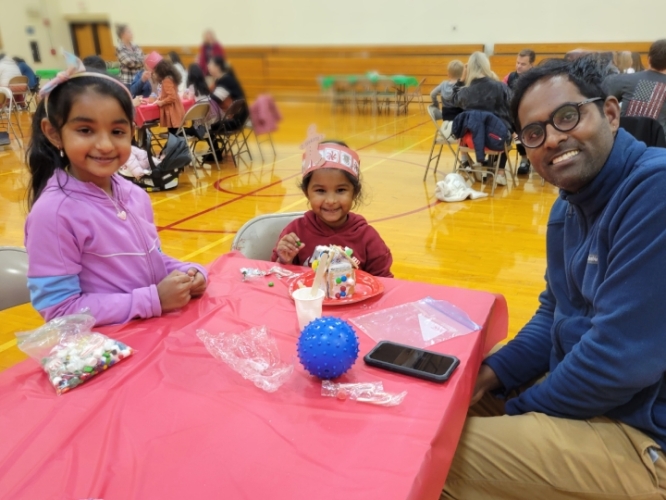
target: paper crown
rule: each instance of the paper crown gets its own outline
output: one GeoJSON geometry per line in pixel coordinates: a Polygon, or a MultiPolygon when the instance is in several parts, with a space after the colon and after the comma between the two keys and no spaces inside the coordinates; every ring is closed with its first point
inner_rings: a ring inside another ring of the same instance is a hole
{"type": "Polygon", "coordinates": [[[324,134],[317,134],[315,125],[311,125],[308,130],[308,137],[300,147],[304,150],[302,161],[302,172],[303,176],[315,170],[325,168],[333,168],[342,170],[347,172],[355,177],[359,178],[360,162],[359,157],[357,153],[347,147],[333,143],[321,143],[324,137],[324,134]]]}
{"type": "Polygon", "coordinates": [[[145,57],[144,62],[147,67],[152,71],[155,67],[163,58],[160,54],[155,51],[153,51],[145,57]]]}

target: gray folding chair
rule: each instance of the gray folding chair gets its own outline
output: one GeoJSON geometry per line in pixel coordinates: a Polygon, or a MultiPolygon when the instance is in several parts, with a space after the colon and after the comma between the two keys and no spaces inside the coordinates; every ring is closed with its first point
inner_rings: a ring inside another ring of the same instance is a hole
{"type": "Polygon", "coordinates": [[[209,112],[210,106],[209,102],[197,102],[186,112],[176,134],[183,137],[188,143],[193,161],[192,166],[197,177],[198,177],[197,168],[197,163],[200,167],[202,164],[197,157],[195,150],[197,144],[203,140],[207,140],[210,146],[217,169],[220,170],[220,168],[210,130],[206,118],[209,112]],[[197,122],[201,122],[204,128],[206,133],[202,140],[197,136],[187,135],[184,125],[191,121],[193,125],[197,122]]]}
{"type": "Polygon", "coordinates": [[[436,175],[438,166],[442,152],[443,146],[446,144],[455,158],[456,154],[451,145],[451,142],[456,142],[453,136],[447,137],[445,135],[442,131],[435,116],[435,111],[437,111],[437,107],[433,105],[429,105],[427,111],[436,130],[433,141],[428,161],[424,175],[424,181],[426,180],[431,161],[436,160],[436,161],[433,173],[436,175]],[[435,153],[434,153],[436,146],[439,146],[439,150],[435,153]]]}
{"type": "Polygon", "coordinates": [[[247,222],[238,230],[232,244],[232,250],[240,251],[247,258],[259,260],[270,261],[273,250],[277,244],[279,235],[290,222],[298,218],[303,216],[304,212],[291,212],[289,213],[279,213],[262,215],[255,217],[247,222]]]}
{"type": "Polygon", "coordinates": [[[6,309],[30,302],[30,293],[27,286],[28,258],[25,249],[18,247],[0,247],[0,310],[6,309]]]}

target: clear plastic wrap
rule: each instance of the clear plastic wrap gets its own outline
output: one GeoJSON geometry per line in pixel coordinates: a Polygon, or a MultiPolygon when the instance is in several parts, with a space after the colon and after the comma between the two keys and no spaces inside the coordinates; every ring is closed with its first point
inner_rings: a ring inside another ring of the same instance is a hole
{"type": "Polygon", "coordinates": [[[242,280],[247,281],[251,279],[273,275],[277,276],[279,279],[284,278],[293,278],[299,276],[299,274],[288,270],[283,268],[279,266],[274,266],[267,270],[263,270],[256,268],[241,268],[240,271],[243,277],[242,280]]]}
{"type": "Polygon", "coordinates": [[[258,387],[268,392],[275,392],[291,375],[294,368],[293,364],[282,363],[276,341],[267,333],[266,326],[258,327],[237,334],[224,333],[212,334],[204,330],[197,330],[197,335],[212,356],[223,361],[244,378],[252,382],[258,387]]]}
{"type": "Polygon", "coordinates": [[[325,379],[322,383],[321,395],[327,397],[334,397],[341,400],[351,399],[360,402],[384,406],[396,406],[402,403],[407,394],[407,390],[396,394],[383,391],[383,382],[345,383],[335,383],[325,379]]]}
{"type": "Polygon", "coordinates": [[[464,311],[446,301],[426,297],[418,301],[376,311],[349,319],[352,323],[377,342],[387,340],[420,348],[424,348],[449,339],[479,330],[480,326],[473,322],[464,311]]]}
{"type": "Polygon", "coordinates": [[[91,331],[95,323],[94,317],[88,314],[77,314],[54,319],[36,330],[17,333],[18,348],[41,364],[56,392],[60,395],[84,383],[132,354],[133,350],[123,343],[96,332],[91,331]]]}

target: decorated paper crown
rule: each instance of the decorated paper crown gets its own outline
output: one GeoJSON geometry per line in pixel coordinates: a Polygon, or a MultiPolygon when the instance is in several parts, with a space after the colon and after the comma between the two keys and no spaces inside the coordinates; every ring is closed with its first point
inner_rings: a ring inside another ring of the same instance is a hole
{"type": "Polygon", "coordinates": [[[163,58],[160,54],[155,51],[153,51],[145,57],[144,62],[147,67],[152,71],[155,67],[163,58]]]}
{"type": "Polygon", "coordinates": [[[304,151],[302,162],[302,172],[303,176],[315,170],[323,168],[333,168],[342,170],[347,172],[355,177],[359,178],[360,161],[357,153],[347,147],[333,143],[328,143],[320,144],[324,137],[324,134],[317,134],[316,125],[311,125],[308,129],[308,137],[301,146],[304,151]]]}

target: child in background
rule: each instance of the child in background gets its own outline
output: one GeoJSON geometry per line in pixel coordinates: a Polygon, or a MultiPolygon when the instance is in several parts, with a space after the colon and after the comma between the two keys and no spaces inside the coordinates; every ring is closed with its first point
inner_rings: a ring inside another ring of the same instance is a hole
{"type": "Polygon", "coordinates": [[[178,91],[178,87],[181,82],[181,76],[179,72],[170,61],[163,59],[155,65],[153,72],[155,80],[161,87],[161,91],[155,103],[160,107],[160,125],[169,129],[169,132],[175,134],[183,119],[185,112],[178,91]]]}
{"type": "Polygon", "coordinates": [[[360,179],[360,161],[358,155],[344,143],[332,141],[320,143],[324,135],[317,135],[314,125],[309,130],[308,138],[302,147],[305,148],[302,167],[303,177],[300,187],[312,208],[301,217],[288,224],[281,234],[276,247],[273,251],[272,260],[280,263],[308,266],[318,245],[335,245],[351,248],[360,269],[375,276],[393,277],[390,270],[392,263],[391,252],[376,230],[368,224],[364,217],[350,212],[351,208],[362,199],[362,187],[360,179]]]}
{"type": "Polygon", "coordinates": [[[434,114],[436,119],[442,119],[443,123],[440,128],[445,137],[451,142],[456,141],[451,132],[453,119],[464,110],[452,104],[454,97],[457,91],[464,86],[463,74],[464,72],[464,64],[458,60],[452,60],[447,67],[447,79],[434,88],[430,95],[433,105],[439,108],[437,97],[440,96],[442,103],[442,110],[437,109],[434,114]]]}
{"type": "Polygon", "coordinates": [[[32,141],[26,155],[30,172],[29,211],[25,228],[25,243],[29,259],[28,280],[33,307],[47,320],[88,309],[99,325],[124,323],[136,318],[149,318],[185,306],[191,298],[202,295],[206,287],[206,270],[201,266],[181,262],[162,253],[149,197],[143,190],[118,176],[115,172],[129,159],[132,136],[133,107],[128,89],[119,81],[105,74],[86,72],[80,61],[70,55],[74,65],[46,85],[32,122],[32,141]]]}
{"type": "Polygon", "coordinates": [[[188,73],[185,69],[179,56],[175,51],[171,51],[167,54],[169,59],[181,75],[181,83],[178,90],[182,93],[186,90],[186,82],[188,73]]]}

